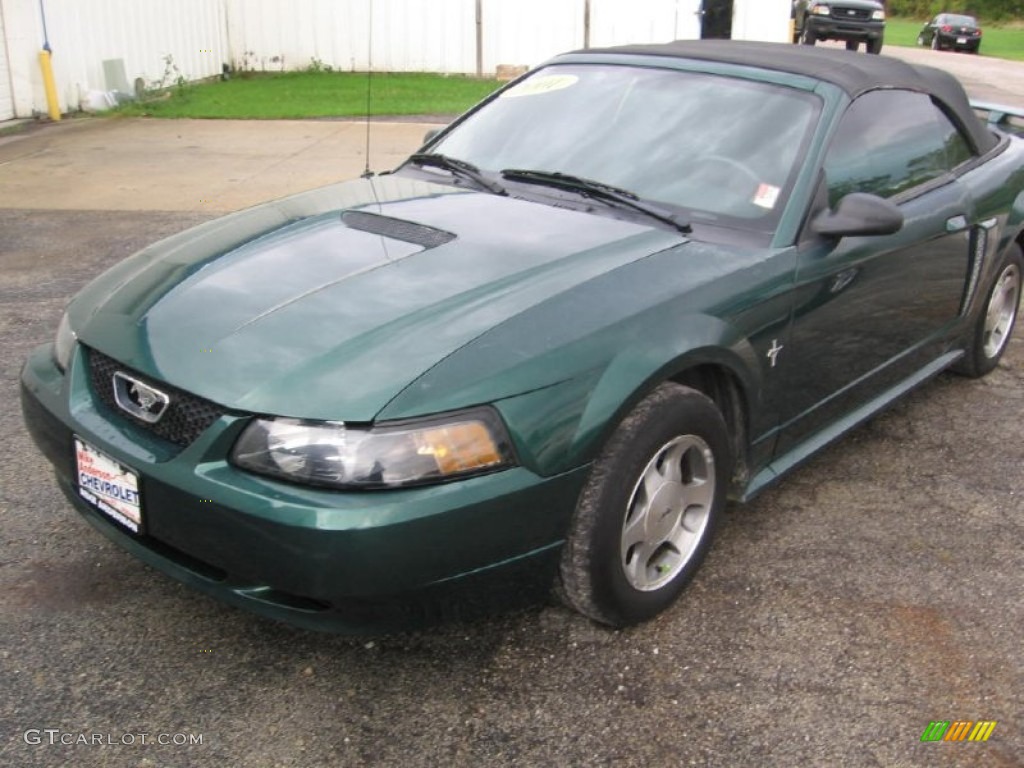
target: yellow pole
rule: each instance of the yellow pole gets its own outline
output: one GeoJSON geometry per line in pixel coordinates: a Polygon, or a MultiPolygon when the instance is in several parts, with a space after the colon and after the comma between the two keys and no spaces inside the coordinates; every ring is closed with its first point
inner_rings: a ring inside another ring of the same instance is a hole
{"type": "Polygon", "coordinates": [[[52,67],[51,54],[48,50],[42,50],[39,54],[39,60],[42,73],[49,115],[53,121],[60,121],[61,115],[54,76],[52,67]]]}

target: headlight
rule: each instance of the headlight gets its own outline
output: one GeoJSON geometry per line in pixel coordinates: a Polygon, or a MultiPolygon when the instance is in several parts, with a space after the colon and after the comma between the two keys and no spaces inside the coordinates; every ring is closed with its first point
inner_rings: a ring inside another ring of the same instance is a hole
{"type": "Polygon", "coordinates": [[[830,7],[827,5],[817,5],[812,8],[812,14],[816,15],[829,16],[830,14],[830,7]]]}
{"type": "Polygon", "coordinates": [[[431,418],[381,424],[370,427],[353,427],[341,422],[312,421],[287,418],[258,418],[245,429],[233,448],[231,461],[242,469],[303,484],[352,489],[384,488],[434,483],[498,470],[515,463],[511,445],[500,418],[491,408],[479,408],[469,411],[431,418]]]}
{"type": "Polygon", "coordinates": [[[54,359],[57,365],[62,371],[66,371],[69,364],[71,356],[77,337],[70,325],[67,312],[65,312],[60,321],[55,340],[53,353],[54,359]]]}
{"type": "Polygon", "coordinates": [[[885,10],[875,10],[872,14],[872,20],[879,21],[885,21],[885,10]]]}

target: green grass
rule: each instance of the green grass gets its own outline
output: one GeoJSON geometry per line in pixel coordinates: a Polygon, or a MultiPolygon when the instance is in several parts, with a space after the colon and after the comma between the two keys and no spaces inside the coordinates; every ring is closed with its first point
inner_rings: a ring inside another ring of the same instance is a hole
{"type": "MultiPolygon", "coordinates": [[[[980,54],[985,56],[1024,61],[1024,27],[1018,25],[993,26],[981,21],[983,33],[980,54]]],[[[886,20],[885,45],[902,46],[916,46],[916,39],[925,21],[902,18],[890,18],[886,20]]]]}
{"type": "MultiPolygon", "coordinates": [[[[169,118],[210,118],[289,119],[347,116],[365,116],[367,104],[367,74],[304,71],[280,73],[247,73],[228,80],[172,87],[148,99],[123,106],[117,110],[118,114],[169,118]]],[[[497,88],[502,83],[489,79],[416,73],[382,74],[371,75],[371,115],[459,114],[497,88]]]]}
{"type": "Polygon", "coordinates": [[[28,130],[28,124],[23,122],[19,122],[12,125],[4,125],[0,124],[0,137],[4,137],[17,134],[28,130]]]}

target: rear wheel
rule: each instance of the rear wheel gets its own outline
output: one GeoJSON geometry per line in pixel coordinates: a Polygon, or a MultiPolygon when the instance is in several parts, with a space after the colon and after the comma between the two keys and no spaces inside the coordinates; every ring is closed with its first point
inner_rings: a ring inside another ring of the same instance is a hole
{"type": "Polygon", "coordinates": [[[1016,247],[1003,263],[987,296],[984,308],[977,321],[965,354],[954,370],[973,378],[984,376],[996,367],[1005,351],[1013,332],[1021,296],[1022,274],[1024,270],[1024,263],[1020,249],[1016,247]]]}
{"type": "Polygon", "coordinates": [[[699,567],[709,547],[724,503],[731,469],[731,453],[726,424],[714,403],[699,391],[667,382],[638,404],[615,431],[595,463],[575,511],[560,564],[559,591],[565,603],[594,620],[614,626],[626,626],[650,619],[672,604],[699,567]]]}
{"type": "Polygon", "coordinates": [[[939,35],[936,33],[931,40],[931,49],[936,51],[941,50],[941,46],[939,42],[939,35]]]}
{"type": "Polygon", "coordinates": [[[917,45],[922,47],[926,45],[923,34],[919,34],[917,38],[917,45]]]}

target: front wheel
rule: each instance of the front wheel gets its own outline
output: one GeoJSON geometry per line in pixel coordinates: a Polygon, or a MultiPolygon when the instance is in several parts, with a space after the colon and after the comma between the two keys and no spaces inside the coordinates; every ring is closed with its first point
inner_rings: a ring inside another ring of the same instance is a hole
{"type": "Polygon", "coordinates": [[[868,40],[866,44],[866,49],[868,54],[878,55],[881,52],[883,44],[883,37],[871,40],[868,40]]]}
{"type": "Polygon", "coordinates": [[[1022,274],[1024,270],[1024,262],[1020,249],[1014,247],[1013,252],[1006,258],[987,296],[984,308],[977,321],[964,356],[954,368],[957,372],[973,378],[984,376],[996,367],[1005,351],[1014,328],[1021,296],[1022,274]]]}
{"type": "Polygon", "coordinates": [[[814,46],[816,39],[813,33],[809,31],[806,24],[800,32],[800,44],[807,45],[814,46]]]}
{"type": "Polygon", "coordinates": [[[859,42],[857,41],[849,40],[845,42],[845,47],[847,51],[853,51],[855,52],[859,50],[859,42]]]}
{"type": "Polygon", "coordinates": [[[725,501],[732,462],[727,427],[716,405],[703,394],[677,384],[665,383],[638,404],[620,424],[597,459],[576,508],[561,558],[558,591],[568,606],[601,623],[622,627],[649,620],[672,604],[695,573],[708,550],[725,501]]]}

